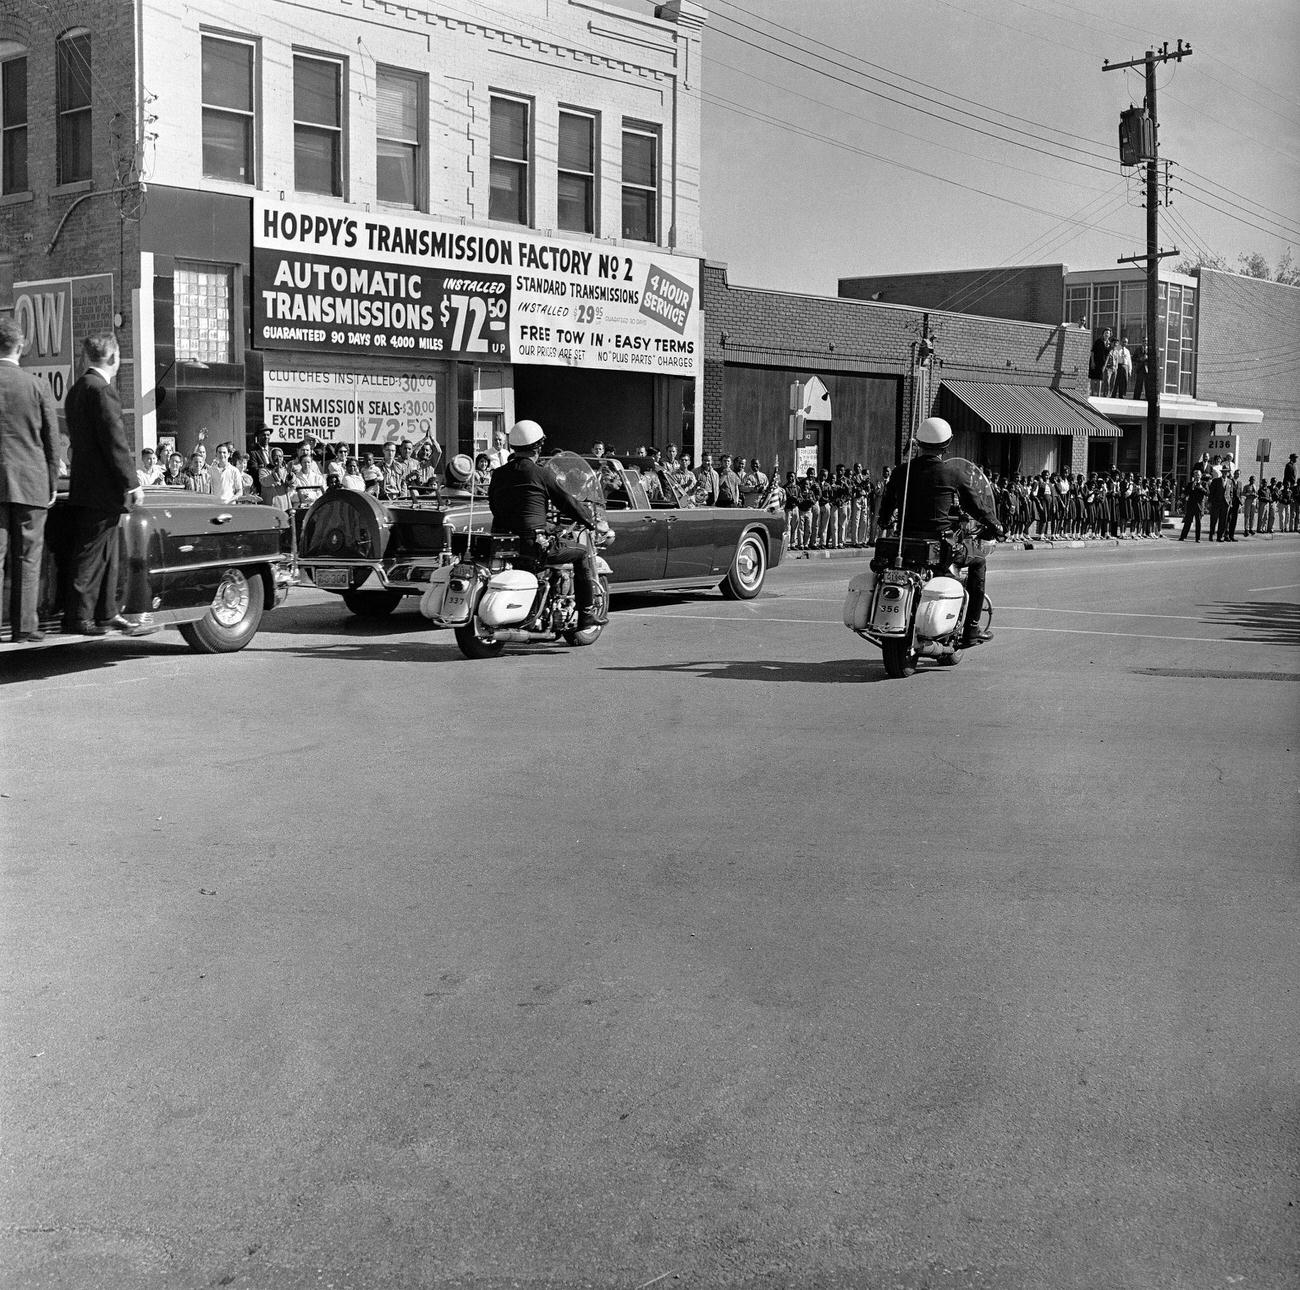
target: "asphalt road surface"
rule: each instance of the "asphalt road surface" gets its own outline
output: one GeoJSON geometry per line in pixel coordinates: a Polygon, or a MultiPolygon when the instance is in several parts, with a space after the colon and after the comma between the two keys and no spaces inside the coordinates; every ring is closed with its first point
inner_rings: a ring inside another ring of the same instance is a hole
{"type": "Polygon", "coordinates": [[[1260,1289],[1300,1284],[1297,893],[1300,538],[1228,547],[1143,543],[1105,550],[1001,552],[990,563],[996,639],[951,667],[888,681],[876,652],[839,623],[843,588],[861,560],[794,561],[751,604],[708,596],[624,598],[595,648],[533,650],[470,663],[411,608],[378,625],[349,620],[334,598],[298,590],[242,655],[198,658],[174,635],[70,645],[4,659],[0,682],[3,1023],[0,1285],[8,1287],[478,1287],[819,1287],[872,1290],[1260,1289]]]}

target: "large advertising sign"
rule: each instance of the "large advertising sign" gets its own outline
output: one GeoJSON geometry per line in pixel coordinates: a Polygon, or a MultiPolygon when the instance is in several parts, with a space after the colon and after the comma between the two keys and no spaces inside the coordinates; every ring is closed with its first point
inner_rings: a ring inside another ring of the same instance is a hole
{"type": "Polygon", "coordinates": [[[111,274],[15,283],[14,317],[24,333],[19,365],[50,384],[57,407],[61,410],[68,390],[75,380],[77,348],[81,338],[90,333],[112,330],[113,280],[111,274]]]}
{"type": "Polygon", "coordinates": [[[576,243],[495,229],[440,224],[424,218],[289,204],[258,197],[253,206],[253,345],[258,348],[583,367],[696,376],[700,370],[700,320],[695,260],[659,251],[576,243]]]}
{"type": "Polygon", "coordinates": [[[406,439],[417,442],[437,435],[437,386],[433,376],[367,372],[314,370],[304,363],[267,363],[264,371],[263,418],[275,442],[298,441],[310,433],[323,442],[343,441],[371,446],[406,439]]]}

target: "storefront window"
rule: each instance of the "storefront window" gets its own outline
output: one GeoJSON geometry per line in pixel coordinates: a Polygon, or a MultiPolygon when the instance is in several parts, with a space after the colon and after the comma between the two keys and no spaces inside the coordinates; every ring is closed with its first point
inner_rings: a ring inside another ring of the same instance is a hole
{"type": "Polygon", "coordinates": [[[1146,289],[1144,283],[1125,282],[1120,285],[1121,297],[1119,335],[1127,337],[1130,350],[1135,346],[1144,346],[1146,337],[1145,314],[1146,289]]]}
{"type": "Polygon", "coordinates": [[[222,266],[189,266],[176,268],[174,279],[174,318],[175,352],[180,358],[208,363],[227,364],[233,362],[232,321],[232,270],[222,266]]]}

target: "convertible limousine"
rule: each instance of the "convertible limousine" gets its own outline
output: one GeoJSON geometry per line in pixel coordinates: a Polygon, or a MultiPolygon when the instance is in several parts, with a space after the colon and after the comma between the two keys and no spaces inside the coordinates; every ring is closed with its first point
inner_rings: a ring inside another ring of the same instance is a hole
{"type": "MultiPolygon", "coordinates": [[[[606,518],[615,533],[615,541],[601,552],[612,568],[611,593],[719,588],[727,598],[749,599],[759,595],[768,569],[779,564],[783,553],[784,518],[761,508],[698,506],[680,490],[671,476],[650,461],[589,460],[602,474],[606,518]]],[[[485,497],[444,489],[429,496],[399,501],[382,501],[369,494],[335,487],[318,499],[304,517],[299,555],[300,570],[319,588],[339,594],[352,614],[379,618],[392,612],[406,596],[423,594],[433,570],[451,561],[450,533],[490,530],[491,518],[485,497]]]]}
{"type": "MultiPolygon", "coordinates": [[[[190,648],[199,653],[230,653],[244,648],[256,633],[264,611],[283,602],[296,578],[293,519],[281,510],[255,503],[221,504],[217,498],[169,487],[146,488],[144,502],[122,516],[119,526],[119,588],[123,615],[139,624],[140,632],[175,625],[190,648]]],[[[47,640],[40,643],[3,644],[0,651],[22,651],[88,639],[60,633],[72,541],[71,513],[61,494],[47,516],[38,616],[47,640]]],[[[2,604],[9,607],[9,580],[6,576],[2,604]]],[[[4,641],[9,641],[10,626],[5,624],[4,641]]]]}

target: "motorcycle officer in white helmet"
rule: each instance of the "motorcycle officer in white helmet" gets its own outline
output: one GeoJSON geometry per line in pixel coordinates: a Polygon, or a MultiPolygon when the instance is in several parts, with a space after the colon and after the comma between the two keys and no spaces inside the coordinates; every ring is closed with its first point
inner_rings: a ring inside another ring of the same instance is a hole
{"type": "Polygon", "coordinates": [[[556,544],[548,519],[548,502],[564,515],[595,531],[598,522],[586,504],[571,495],[539,466],[538,460],[545,437],[541,425],[532,419],[518,421],[509,431],[510,459],[493,472],[487,497],[493,518],[492,532],[516,534],[520,539],[520,556],[538,566],[570,564],[574,565],[574,588],[578,606],[578,631],[607,623],[607,614],[597,598],[598,583],[593,553],[585,546],[556,544]]]}
{"type": "Polygon", "coordinates": [[[943,418],[931,417],[922,422],[914,438],[918,449],[910,464],[910,478],[906,460],[894,469],[881,496],[878,518],[882,531],[902,507],[906,480],[906,508],[901,520],[905,535],[928,539],[946,539],[953,552],[953,563],[967,569],[967,588],[971,610],[967,616],[961,647],[970,648],[989,638],[981,632],[979,623],[986,587],[986,561],[984,555],[955,536],[955,518],[959,511],[971,516],[981,524],[981,535],[1004,537],[1004,531],[995,515],[973,491],[969,482],[970,463],[944,460],[952,435],[951,425],[943,418]]]}

